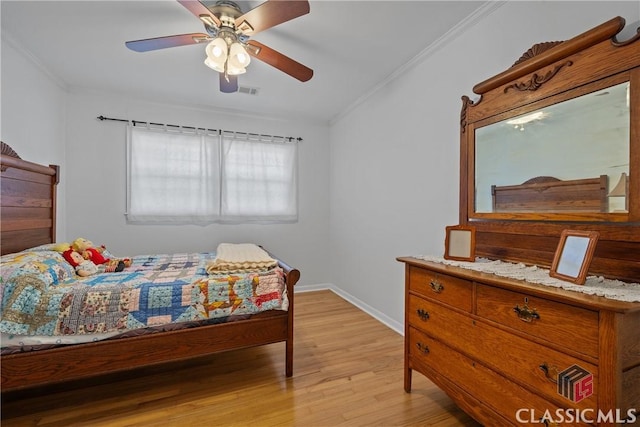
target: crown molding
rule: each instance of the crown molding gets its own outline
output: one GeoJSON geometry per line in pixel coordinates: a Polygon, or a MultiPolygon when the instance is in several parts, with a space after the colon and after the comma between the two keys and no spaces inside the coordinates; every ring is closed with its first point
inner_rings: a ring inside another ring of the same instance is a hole
{"type": "Polygon", "coordinates": [[[399,67],[391,74],[354,102],[330,119],[329,124],[331,126],[343,119],[352,111],[384,87],[394,81],[409,70],[420,64],[460,36],[484,18],[505,4],[509,0],[504,0],[496,1],[490,0],[485,2],[472,13],[424,49],[417,55],[407,62],[399,67]]]}
{"type": "Polygon", "coordinates": [[[69,85],[63,80],[44,65],[32,52],[27,49],[19,42],[5,31],[0,29],[0,36],[2,43],[8,45],[30,62],[40,71],[44,74],[56,85],[65,92],[69,92],[69,85]]]}

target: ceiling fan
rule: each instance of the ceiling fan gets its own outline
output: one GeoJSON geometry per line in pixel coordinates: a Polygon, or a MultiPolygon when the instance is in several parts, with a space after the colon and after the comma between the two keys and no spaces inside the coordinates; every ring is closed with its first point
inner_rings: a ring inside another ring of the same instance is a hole
{"type": "Polygon", "coordinates": [[[220,73],[220,90],[226,94],[238,91],[238,75],[244,73],[251,57],[258,59],[303,82],[312,78],[313,70],[275,50],[250,38],[255,34],[308,13],[310,9],[308,1],[294,1],[268,0],[244,14],[237,4],[228,0],[220,0],[208,7],[197,0],[176,0],[203,22],[206,33],[193,33],[130,41],[124,43],[128,48],[137,52],[144,52],[161,49],[203,43],[207,43],[205,64],[220,73]]]}

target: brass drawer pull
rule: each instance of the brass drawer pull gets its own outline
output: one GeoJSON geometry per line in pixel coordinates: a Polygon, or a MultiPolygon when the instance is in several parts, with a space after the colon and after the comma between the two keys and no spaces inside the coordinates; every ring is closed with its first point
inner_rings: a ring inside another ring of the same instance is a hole
{"type": "Polygon", "coordinates": [[[526,303],[523,307],[516,305],[513,310],[515,311],[517,315],[522,321],[530,323],[535,320],[539,320],[540,316],[535,309],[530,309],[526,303]]]}
{"type": "Polygon", "coordinates": [[[558,424],[554,422],[548,420],[541,416],[540,421],[543,425],[544,424],[545,427],[558,427],[558,424]]]}
{"type": "Polygon", "coordinates": [[[558,375],[558,371],[557,367],[553,366],[548,366],[546,362],[545,362],[538,366],[544,373],[546,379],[555,384],[557,384],[558,375]]]}
{"type": "Polygon", "coordinates": [[[435,280],[431,280],[430,282],[430,286],[433,292],[437,293],[441,293],[444,289],[444,286],[440,283],[435,280]]]}
{"type": "Polygon", "coordinates": [[[428,346],[419,342],[416,345],[416,346],[420,352],[424,353],[422,354],[427,354],[429,353],[429,349],[428,346]]]}
{"type": "Polygon", "coordinates": [[[416,311],[417,315],[419,316],[421,320],[425,321],[429,319],[430,317],[429,312],[423,309],[419,309],[417,310],[416,311]]]}

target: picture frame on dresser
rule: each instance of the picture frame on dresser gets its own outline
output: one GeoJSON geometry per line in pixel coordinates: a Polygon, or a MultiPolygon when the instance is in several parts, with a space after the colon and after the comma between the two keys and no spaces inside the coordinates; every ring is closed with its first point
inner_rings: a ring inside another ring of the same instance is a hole
{"type": "Polygon", "coordinates": [[[563,230],[555,254],[550,271],[549,276],[581,285],[585,283],[588,269],[592,259],[599,236],[598,231],[567,230],[563,230]]]}
{"type": "Polygon", "coordinates": [[[445,226],[445,249],[444,258],[450,260],[466,261],[475,262],[475,227],[466,225],[445,226]]]}

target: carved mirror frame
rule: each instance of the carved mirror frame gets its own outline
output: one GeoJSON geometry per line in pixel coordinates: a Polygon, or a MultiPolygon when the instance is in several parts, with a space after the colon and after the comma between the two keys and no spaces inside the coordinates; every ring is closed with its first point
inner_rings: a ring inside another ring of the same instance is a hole
{"type": "Polygon", "coordinates": [[[476,256],[547,266],[551,265],[562,230],[569,228],[599,231],[600,241],[591,268],[594,273],[625,280],[640,280],[640,260],[628,259],[624,251],[640,251],[640,27],[635,36],[625,41],[618,40],[617,36],[625,26],[625,19],[616,17],[569,40],[540,43],[530,48],[507,70],[474,86],[473,92],[481,96],[475,101],[463,95],[460,122],[460,224],[476,227],[476,256]],[[630,81],[629,96],[630,109],[629,173],[624,175],[628,197],[626,201],[626,213],[597,212],[505,211],[475,212],[475,131],[484,125],[517,116],[626,81],[630,81]]]}

